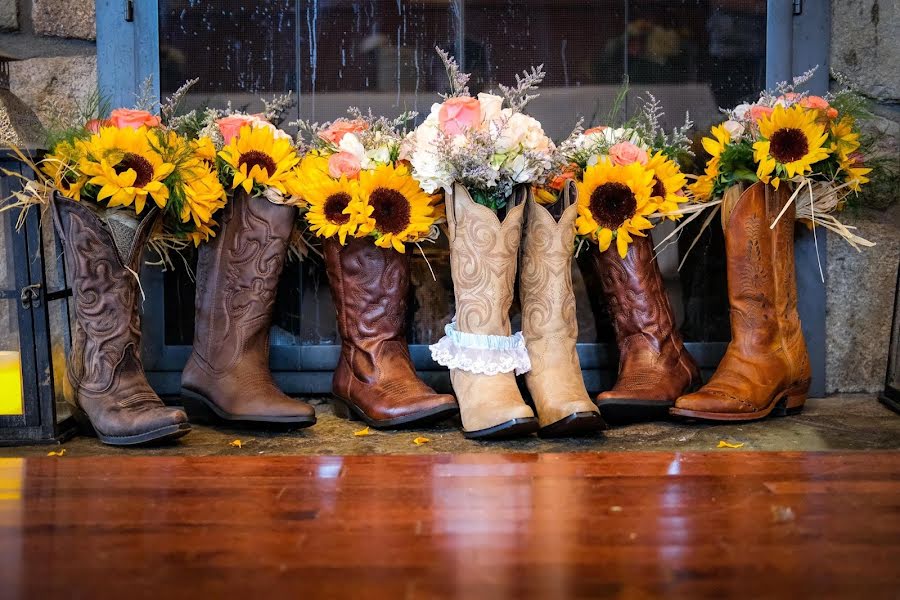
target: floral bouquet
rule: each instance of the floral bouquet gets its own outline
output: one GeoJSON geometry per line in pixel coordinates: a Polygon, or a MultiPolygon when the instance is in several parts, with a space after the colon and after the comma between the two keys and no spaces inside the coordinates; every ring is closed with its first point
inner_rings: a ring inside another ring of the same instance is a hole
{"type": "Polygon", "coordinates": [[[702,140],[703,147],[710,156],[704,172],[688,187],[696,200],[714,205],[731,187],[762,182],[777,190],[782,185],[790,185],[791,196],[782,213],[792,204],[796,203],[796,218],[811,224],[821,225],[843,237],[854,246],[871,246],[870,242],[852,233],[851,228],[841,224],[833,214],[842,210],[851,196],[856,194],[870,179],[866,176],[873,170],[865,165],[867,152],[863,150],[857,120],[865,114],[860,98],[848,89],[821,97],[794,90],[811,78],[812,70],[790,82],[779,85],[776,92],[763,92],[756,103],[740,105],[725,112],[728,120],[711,128],[711,136],[702,140]]]}
{"type": "Polygon", "coordinates": [[[320,238],[337,238],[341,246],[346,245],[348,238],[373,238],[376,246],[404,253],[406,244],[435,239],[438,233],[436,225],[444,215],[438,197],[425,190],[413,173],[403,155],[406,124],[416,115],[407,113],[394,120],[362,113],[352,107],[349,117],[322,124],[298,121],[298,142],[305,155],[299,169],[302,181],[292,202],[300,206],[310,230],[320,238]]]}
{"type": "Polygon", "coordinates": [[[450,89],[443,102],[434,104],[428,118],[408,136],[404,155],[408,156],[415,176],[426,192],[449,191],[455,183],[467,187],[474,201],[496,211],[505,206],[516,185],[541,183],[551,168],[554,150],[553,142],[546,136],[539,122],[523,112],[528,103],[538,96],[533,94],[545,76],[542,67],[533,68],[522,77],[516,75],[516,87],[499,86],[503,95],[480,93],[475,97],[470,96],[467,85],[470,75],[461,72],[455,60],[438,47],[449,77],[450,89]]]}
{"type": "Polygon", "coordinates": [[[557,194],[569,180],[575,180],[578,191],[578,216],[576,224],[578,236],[598,244],[601,252],[605,252],[615,240],[618,254],[624,259],[634,236],[644,237],[654,225],[649,218],[656,217],[675,220],[683,216],[679,206],[688,200],[684,192],[687,179],[679,165],[679,159],[690,152],[686,133],[693,125],[688,118],[683,126],[666,135],[659,123],[663,114],[657,100],[651,94],[644,103],[641,112],[624,126],[618,128],[599,126],[582,131],[580,125],[559,147],[556,161],[558,173],[536,197],[544,203],[554,203],[557,194]]]}

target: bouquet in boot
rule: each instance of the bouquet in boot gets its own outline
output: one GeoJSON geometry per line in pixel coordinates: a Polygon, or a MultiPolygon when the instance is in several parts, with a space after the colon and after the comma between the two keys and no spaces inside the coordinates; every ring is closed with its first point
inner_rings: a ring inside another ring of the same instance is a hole
{"type": "Polygon", "coordinates": [[[814,227],[819,224],[841,236],[855,247],[873,245],[841,223],[835,215],[853,199],[872,171],[856,122],[865,112],[858,97],[847,90],[823,98],[795,91],[812,76],[812,70],[771,92],[763,92],[757,102],[725,111],[728,119],[712,128],[711,137],[703,138],[703,147],[710,156],[704,172],[690,188],[702,208],[713,207],[720,212],[725,235],[732,341],[713,378],[699,391],[679,398],[671,412],[677,416],[710,420],[744,421],[799,411],[803,408],[810,383],[810,366],[798,316],[793,242],[795,219],[814,227]]]}
{"type": "Polygon", "coordinates": [[[556,192],[571,180],[575,180],[578,193],[576,228],[581,243],[588,242],[592,266],[601,282],[615,331],[619,356],[618,376],[614,388],[597,396],[597,403],[604,417],[620,421],[665,417],[678,396],[699,382],[699,370],[683,344],[654,254],[650,231],[659,220],[681,218],[680,206],[688,200],[683,191],[687,181],[677,161],[690,151],[686,133],[692,125],[690,120],[667,135],[659,125],[663,113],[655,98],[649,94],[639,113],[623,127],[599,126],[583,131],[578,127],[559,149],[563,170],[539,196],[552,201],[556,192]]]}
{"type": "Polygon", "coordinates": [[[316,422],[314,409],[307,403],[290,398],[279,390],[269,370],[269,337],[277,285],[282,272],[297,212],[290,202],[298,192],[300,181],[300,156],[291,136],[274,125],[291,103],[290,95],[265,102],[265,112],[251,115],[229,110],[193,111],[179,118],[178,125],[211,141],[205,147],[217,165],[219,177],[231,196],[215,239],[200,248],[196,276],[197,286],[194,346],[182,376],[182,396],[193,417],[222,421],[306,427],[316,422]]]}
{"type": "Polygon", "coordinates": [[[544,245],[558,224],[535,217],[533,235],[529,229],[522,275],[523,321],[524,333],[512,334],[509,316],[526,212],[535,210],[532,185],[542,183],[552,164],[554,147],[538,121],[523,112],[544,76],[541,66],[516,78],[516,87],[499,86],[503,95],[482,93],[473,98],[468,91],[469,74],[461,73],[454,59],[438,49],[447,69],[451,89],[441,103],[434,104],[428,117],[407,139],[413,174],[428,192],[444,190],[456,308],[455,320],[446,326],[446,336],[430,348],[435,361],[451,369],[451,378],[460,406],[464,433],[469,438],[487,439],[532,433],[540,427],[549,435],[592,430],[600,426],[599,416],[584,391],[574,349],[572,302],[566,271],[572,248],[563,248],[560,256],[544,245]],[[539,361],[529,384],[541,422],[521,396],[514,375],[528,373],[536,364],[530,357],[532,341],[539,361]],[[565,342],[556,350],[549,350],[554,339],[565,342]]]}
{"type": "Polygon", "coordinates": [[[436,239],[438,234],[437,223],[444,218],[439,196],[424,191],[403,158],[404,127],[415,115],[405,114],[394,121],[350,109],[348,118],[323,124],[299,122],[299,142],[306,152],[300,168],[302,176],[297,198],[291,201],[300,206],[304,225],[323,241],[325,261],[342,340],[341,354],[333,379],[334,408],[337,416],[361,419],[373,427],[401,427],[442,420],[458,412],[454,397],[436,393],[417,377],[406,341],[406,318],[410,279],[410,264],[406,246],[436,239]]]}
{"type": "Polygon", "coordinates": [[[22,152],[19,156],[32,167],[36,178],[25,182],[23,190],[14,194],[16,207],[48,206],[64,246],[75,310],[75,326],[68,370],[77,417],[96,432],[101,441],[115,445],[130,445],[180,437],[190,430],[185,413],[165,407],[146,381],[141,360],[141,333],[139,319],[140,285],[138,278],[144,248],[149,242],[165,252],[209,239],[213,234],[215,213],[225,204],[227,198],[205,149],[210,140],[184,137],[170,126],[178,97],[173,97],[163,106],[161,116],[144,109],[117,109],[106,115],[95,106],[91,115],[74,119],[71,125],[53,136],[48,155],[34,163],[22,152]]]}

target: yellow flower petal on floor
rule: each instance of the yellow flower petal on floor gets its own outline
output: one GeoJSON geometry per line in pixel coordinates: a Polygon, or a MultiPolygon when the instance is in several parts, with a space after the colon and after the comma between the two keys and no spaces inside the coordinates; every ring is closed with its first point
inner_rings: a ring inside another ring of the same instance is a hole
{"type": "Polygon", "coordinates": [[[406,242],[415,242],[428,235],[436,219],[434,203],[434,197],[424,192],[405,165],[394,166],[389,165],[380,165],[373,170],[361,171],[359,183],[359,197],[362,204],[360,210],[362,218],[357,236],[374,235],[376,238],[375,245],[384,248],[392,248],[404,254],[406,242]]]}
{"type": "Polygon", "coordinates": [[[814,164],[828,157],[830,150],[824,146],[828,136],[822,124],[817,122],[817,111],[804,108],[798,104],[786,109],[782,106],[776,106],[771,115],[761,118],[758,123],[761,139],[753,144],[754,158],[758,163],[757,175],[762,182],[768,183],[777,189],[782,178],[792,179],[797,176],[810,173],[814,164]]]}
{"type": "Polygon", "coordinates": [[[654,171],[636,162],[626,166],[614,165],[605,156],[596,164],[587,168],[581,181],[577,182],[578,193],[578,216],[576,220],[577,233],[597,241],[601,251],[606,251],[615,238],[618,253],[624,258],[633,235],[645,236],[644,231],[652,228],[652,224],[646,217],[657,210],[657,204],[651,200],[654,181],[654,171]]]}
{"type": "MultiPolygon", "coordinates": [[[[679,194],[685,187],[687,179],[676,163],[661,152],[657,152],[647,163],[646,168],[652,169],[654,174],[651,201],[657,205],[657,211],[661,213],[677,213],[679,205],[687,201],[687,197],[679,194]]],[[[673,220],[681,219],[682,214],[671,214],[666,218],[673,220]]]]}
{"type": "Polygon", "coordinates": [[[308,205],[306,219],[316,236],[328,238],[337,236],[342,245],[346,243],[346,237],[356,237],[362,217],[360,213],[359,186],[357,181],[343,178],[337,180],[320,171],[310,170],[304,172],[301,194],[308,205]]]}
{"type": "Polygon", "coordinates": [[[294,167],[301,161],[289,138],[277,136],[272,128],[248,125],[241,128],[240,132],[218,155],[235,170],[231,189],[241,187],[249,194],[255,186],[270,187],[288,195],[287,187],[292,185],[291,180],[297,177],[294,167]]]}
{"type": "Polygon", "coordinates": [[[138,214],[142,212],[148,196],[161,208],[165,207],[169,197],[169,188],[162,183],[175,169],[175,165],[165,161],[151,143],[152,134],[144,126],[138,129],[105,127],[85,141],[79,142],[83,157],[79,163],[79,169],[90,178],[87,183],[101,187],[96,200],[107,201],[109,207],[122,206],[133,206],[138,214]]]}

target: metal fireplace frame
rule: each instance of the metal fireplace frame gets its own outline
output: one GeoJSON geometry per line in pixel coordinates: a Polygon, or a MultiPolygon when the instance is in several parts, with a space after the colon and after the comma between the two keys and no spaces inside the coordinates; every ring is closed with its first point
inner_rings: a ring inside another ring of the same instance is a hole
{"type": "MultiPolygon", "coordinates": [[[[123,13],[121,0],[97,0],[98,73],[101,92],[116,106],[130,106],[144,81],[151,76],[158,96],[160,67],[158,5],[156,0],[134,0],[127,3],[131,8],[123,13]]],[[[766,47],[766,84],[770,87],[816,65],[820,67],[809,88],[813,93],[825,93],[828,88],[830,32],[830,3],[804,3],[768,0],[766,47]]],[[[819,277],[818,261],[826,259],[826,231],[820,227],[815,236],[805,230],[798,235],[796,246],[797,278],[800,313],[813,371],[812,396],[822,396],[825,391],[825,284],[819,277]]],[[[145,311],[143,323],[144,335],[144,362],[151,382],[160,394],[178,394],[180,374],[190,352],[190,347],[166,345],[163,338],[163,273],[146,267],[142,275],[146,294],[145,306],[155,308],[145,311]]],[[[330,390],[332,372],[340,351],[340,345],[273,346],[271,356],[271,366],[276,379],[286,392],[294,394],[318,394],[330,390]]],[[[579,344],[578,349],[587,387],[590,391],[606,389],[615,377],[615,350],[611,344],[579,344]]],[[[433,362],[426,345],[412,345],[410,349],[415,365],[425,380],[441,390],[450,387],[447,371],[433,362]]],[[[728,344],[718,342],[687,343],[688,349],[697,360],[706,375],[717,366],[728,344]]]]}

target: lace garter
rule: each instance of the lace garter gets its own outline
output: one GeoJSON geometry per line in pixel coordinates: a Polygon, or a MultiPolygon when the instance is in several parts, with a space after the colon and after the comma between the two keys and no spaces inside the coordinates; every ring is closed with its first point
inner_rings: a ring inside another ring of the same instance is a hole
{"type": "Polygon", "coordinates": [[[492,375],[514,371],[517,376],[523,374],[531,370],[531,363],[525,345],[524,337],[518,332],[511,336],[484,335],[461,332],[456,329],[456,323],[452,322],[445,327],[445,336],[430,347],[433,360],[450,369],[457,369],[477,374],[492,375]]]}

